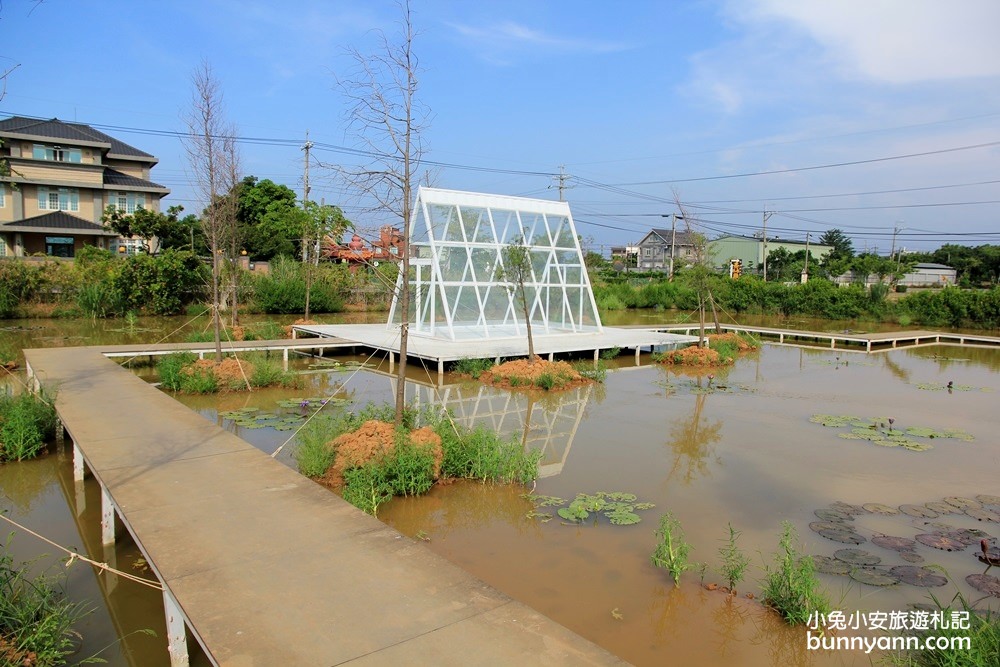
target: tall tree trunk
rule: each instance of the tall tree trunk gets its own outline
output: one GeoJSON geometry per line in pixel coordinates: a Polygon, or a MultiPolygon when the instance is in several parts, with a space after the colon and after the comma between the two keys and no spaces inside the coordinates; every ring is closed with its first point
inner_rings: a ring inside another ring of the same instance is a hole
{"type": "Polygon", "coordinates": [[[722,330],[715,303],[714,298],[710,290],[707,293],[708,298],[711,308],[715,329],[716,334],[722,334],[722,330]]]}
{"type": "Polygon", "coordinates": [[[222,360],[221,337],[220,288],[220,271],[219,256],[217,250],[213,249],[212,283],[213,317],[213,324],[216,362],[220,364],[222,360]]]}
{"type": "Polygon", "coordinates": [[[304,319],[308,322],[310,318],[310,304],[312,280],[312,264],[307,263],[302,265],[306,273],[305,278],[306,289],[305,294],[304,319]]]}
{"type": "Polygon", "coordinates": [[[705,308],[704,297],[700,292],[698,298],[699,322],[699,347],[704,346],[705,338],[705,308]]]}
{"type": "Polygon", "coordinates": [[[520,286],[520,295],[524,314],[527,333],[529,363],[531,364],[535,363],[536,356],[534,351],[529,312],[523,280],[520,286]]]}

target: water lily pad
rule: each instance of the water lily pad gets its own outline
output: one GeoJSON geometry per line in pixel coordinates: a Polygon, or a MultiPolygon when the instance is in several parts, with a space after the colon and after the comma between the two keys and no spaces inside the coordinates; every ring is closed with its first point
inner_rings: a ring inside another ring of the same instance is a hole
{"type": "Polygon", "coordinates": [[[925,507],[939,514],[956,514],[960,513],[959,508],[940,501],[935,501],[931,502],[925,503],[925,507]]]}
{"type": "Polygon", "coordinates": [[[605,515],[613,525],[632,525],[640,522],[642,518],[630,511],[616,510],[617,511],[605,512],[605,515]]]}
{"type": "Polygon", "coordinates": [[[814,521],[809,524],[809,528],[815,532],[819,532],[823,530],[836,530],[848,532],[855,532],[852,527],[841,522],[819,521],[814,521]]]}
{"type": "Polygon", "coordinates": [[[990,510],[978,508],[965,508],[965,514],[979,521],[983,521],[1000,522],[1000,514],[997,513],[990,510]]]}
{"type": "Polygon", "coordinates": [[[831,503],[830,507],[834,509],[847,514],[856,516],[866,514],[864,508],[858,505],[851,504],[841,501],[838,501],[831,503]]]}
{"type": "Polygon", "coordinates": [[[881,557],[864,550],[858,549],[840,549],[834,553],[834,558],[855,566],[862,567],[870,567],[878,565],[882,559],[881,557]]]}
{"type": "Polygon", "coordinates": [[[985,552],[981,551],[976,555],[979,560],[985,564],[995,566],[1000,565],[1000,548],[994,546],[992,547],[988,547],[985,552]]]}
{"type": "Polygon", "coordinates": [[[976,496],[977,500],[984,504],[1000,506],[1000,496],[991,495],[985,494],[981,494],[976,496]]]}
{"type": "Polygon", "coordinates": [[[887,570],[875,568],[856,568],[850,572],[850,577],[855,580],[868,585],[881,587],[894,585],[898,583],[897,577],[887,570]]]}
{"type": "Polygon", "coordinates": [[[989,535],[983,531],[972,529],[961,529],[945,533],[945,536],[958,540],[967,546],[979,544],[982,539],[990,537],[989,535]]]}
{"type": "Polygon", "coordinates": [[[912,539],[901,537],[883,535],[879,535],[872,538],[872,543],[883,548],[901,552],[908,551],[912,551],[916,546],[916,542],[912,539]]]}
{"type": "Polygon", "coordinates": [[[853,516],[836,509],[818,509],[813,513],[819,518],[825,521],[841,523],[849,521],[853,521],[853,516]]]}
{"type": "Polygon", "coordinates": [[[883,504],[877,503],[867,503],[862,506],[867,512],[888,515],[897,515],[900,513],[897,508],[883,504]]]}
{"type": "Polygon", "coordinates": [[[866,541],[864,537],[855,532],[850,531],[825,529],[817,532],[823,537],[837,542],[848,544],[860,544],[866,541]]]}
{"type": "Polygon", "coordinates": [[[903,551],[899,553],[900,558],[907,562],[914,563],[920,563],[924,562],[924,558],[920,555],[915,552],[911,551],[903,551]]]}
{"type": "Polygon", "coordinates": [[[985,574],[973,574],[966,577],[966,582],[977,590],[991,596],[1000,598],[1000,579],[994,576],[985,574]]]}
{"type": "Polygon", "coordinates": [[[981,508],[981,505],[978,501],[968,498],[953,496],[944,498],[944,502],[957,508],[964,510],[972,508],[977,509],[981,508]]]}
{"type": "Polygon", "coordinates": [[[895,566],[890,569],[890,573],[904,583],[915,586],[922,587],[936,587],[945,585],[947,582],[947,578],[931,568],[909,565],[905,566],[895,566]]]}
{"type": "Polygon", "coordinates": [[[910,516],[918,518],[934,518],[938,517],[938,513],[922,505],[908,504],[898,506],[901,512],[910,516]]]}
{"type": "Polygon", "coordinates": [[[948,551],[960,551],[965,549],[967,545],[958,540],[944,535],[934,534],[918,534],[915,538],[919,543],[938,549],[948,551]]]}
{"type": "Polygon", "coordinates": [[[847,562],[824,556],[811,556],[814,564],[815,571],[826,574],[841,575],[846,575],[850,573],[851,567],[847,562]]]}

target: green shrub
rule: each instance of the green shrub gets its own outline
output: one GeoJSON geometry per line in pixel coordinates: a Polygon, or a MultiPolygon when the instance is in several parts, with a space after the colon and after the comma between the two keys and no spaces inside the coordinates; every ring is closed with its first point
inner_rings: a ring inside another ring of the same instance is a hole
{"type": "MultiPolygon", "coordinates": [[[[258,308],[264,313],[303,313],[305,308],[306,282],[301,264],[286,257],[278,257],[271,262],[269,273],[258,276],[253,283],[254,299],[258,308]]],[[[334,276],[333,270],[327,267],[321,267],[318,278],[314,282],[310,291],[310,308],[312,312],[319,313],[338,312],[343,309],[343,303],[334,276]]]]}
{"type": "Polygon", "coordinates": [[[279,340],[285,338],[285,331],[281,325],[271,320],[266,320],[246,327],[244,336],[245,340],[279,340]]]}
{"type": "MultiPolygon", "coordinates": [[[[212,369],[210,368],[201,368],[192,366],[183,372],[179,373],[180,389],[181,392],[193,394],[208,394],[217,392],[219,388],[218,381],[212,369]]],[[[243,386],[242,380],[234,381],[234,386],[243,386]]]]}
{"type": "Polygon", "coordinates": [[[72,625],[87,613],[81,605],[67,602],[54,586],[54,580],[42,575],[31,580],[29,573],[30,563],[14,564],[9,541],[0,552],[0,636],[10,648],[0,651],[0,658],[4,665],[33,665],[39,667],[49,667],[65,664],[76,648],[75,638],[79,635],[72,630],[72,625]]]}
{"type": "Polygon", "coordinates": [[[572,364],[573,368],[583,377],[598,382],[604,382],[607,374],[607,366],[603,361],[599,361],[596,365],[592,362],[586,361],[577,361],[572,364]]]}
{"type": "Polygon", "coordinates": [[[381,465],[373,463],[361,467],[353,468],[344,471],[344,486],[342,490],[343,499],[363,511],[372,515],[377,515],[378,506],[389,500],[393,495],[393,489],[386,477],[386,468],[381,465]]]}
{"type": "Polygon", "coordinates": [[[541,373],[535,380],[535,385],[547,391],[553,389],[557,384],[557,379],[552,373],[541,373]]]}
{"type": "Polygon", "coordinates": [[[718,572],[726,581],[731,593],[736,594],[736,587],[743,579],[750,562],[750,558],[740,550],[737,543],[741,533],[733,529],[732,524],[728,524],[729,536],[725,543],[719,550],[719,554],[721,562],[718,572]]]}
{"type": "Polygon", "coordinates": [[[51,439],[55,432],[57,419],[52,399],[43,394],[25,392],[15,396],[0,396],[0,461],[21,460],[33,458],[41,452],[47,440],[51,439]]]}
{"type": "Polygon", "coordinates": [[[122,260],[120,266],[111,279],[111,286],[117,293],[117,303],[121,313],[132,309],[158,315],[170,315],[182,312],[185,306],[201,296],[206,282],[208,269],[197,256],[188,251],[180,251],[167,249],[158,255],[137,254],[122,260]]]}
{"type": "Polygon", "coordinates": [[[102,318],[107,317],[116,311],[117,304],[116,293],[107,282],[101,282],[85,283],[77,290],[76,303],[85,316],[93,318],[102,318]]]}
{"type": "Polygon", "coordinates": [[[157,370],[162,387],[172,391],[180,391],[182,388],[182,376],[181,369],[186,366],[194,362],[197,357],[194,353],[175,353],[162,356],[157,363],[157,370]]]}
{"type": "Polygon", "coordinates": [[[609,311],[622,310],[626,308],[625,303],[620,298],[615,295],[604,295],[596,299],[596,302],[599,310],[609,311]]]}
{"type": "Polygon", "coordinates": [[[250,378],[251,385],[255,387],[281,386],[288,387],[295,386],[298,379],[295,374],[284,370],[280,365],[274,362],[260,358],[256,358],[253,362],[253,371],[250,378]]]}
{"type": "Polygon", "coordinates": [[[493,360],[487,359],[462,358],[454,363],[452,370],[457,373],[469,375],[475,379],[479,379],[483,372],[490,370],[494,365],[493,360]]]}
{"type": "Polygon", "coordinates": [[[211,310],[211,306],[203,303],[191,303],[186,306],[184,311],[187,316],[200,316],[209,314],[211,310]]]}
{"type": "Polygon", "coordinates": [[[347,430],[339,431],[333,426],[334,418],[327,415],[320,415],[307,422],[296,434],[297,446],[293,455],[300,473],[309,477],[319,477],[325,474],[335,460],[336,450],[327,446],[329,442],[347,430]]]}
{"type": "Polygon", "coordinates": [[[611,348],[600,351],[599,356],[601,360],[612,360],[618,357],[621,353],[621,348],[616,346],[611,348]]]}
{"type": "Polygon", "coordinates": [[[192,331],[187,334],[185,338],[186,342],[214,342],[214,331],[210,329],[206,330],[198,331],[192,331]]]}
{"type": "Polygon", "coordinates": [[[826,595],[821,591],[819,581],[815,574],[815,567],[811,557],[802,555],[795,544],[797,537],[794,527],[787,521],[782,523],[782,532],[779,541],[779,551],[774,557],[774,566],[765,566],[765,578],[763,584],[762,603],[776,610],[791,625],[805,624],[814,612],[825,614],[830,610],[830,604],[826,595]]]}
{"type": "Polygon", "coordinates": [[[434,457],[429,447],[414,444],[410,441],[407,433],[403,431],[397,434],[394,450],[384,463],[386,470],[385,476],[391,487],[394,495],[413,496],[422,494],[429,490],[434,482],[434,457]]]}

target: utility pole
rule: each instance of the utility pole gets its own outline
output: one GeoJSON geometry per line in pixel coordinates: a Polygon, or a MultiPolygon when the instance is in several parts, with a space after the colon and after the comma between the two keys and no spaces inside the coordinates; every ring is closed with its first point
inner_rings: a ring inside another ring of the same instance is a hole
{"type": "MultiPolygon", "coordinates": [[[[302,148],[304,152],[303,202],[304,206],[309,200],[310,189],[309,182],[309,173],[310,151],[314,144],[308,138],[308,131],[307,129],[305,143],[302,148]]],[[[309,252],[308,247],[309,241],[303,236],[302,243],[302,262],[308,262],[309,252]]]]}
{"type": "Polygon", "coordinates": [[[676,240],[676,221],[679,219],[685,219],[681,216],[672,213],[668,215],[663,213],[660,217],[670,217],[671,221],[671,233],[670,252],[669,263],[668,280],[672,282],[674,275],[674,264],[676,240]]]}
{"type": "Polygon", "coordinates": [[[900,230],[899,223],[901,221],[897,221],[894,224],[892,242],[890,254],[890,261],[894,258],[896,249],[896,241],[897,235],[900,230]]]}
{"type": "Polygon", "coordinates": [[[768,256],[767,247],[766,223],[769,218],[774,212],[763,211],[762,234],[763,250],[762,254],[763,276],[763,280],[767,282],[767,254],[768,256]]]}
{"type": "Polygon", "coordinates": [[[564,165],[559,165],[559,174],[553,176],[553,179],[557,182],[555,186],[549,186],[549,188],[556,187],[559,192],[559,201],[565,201],[564,190],[571,189],[572,186],[565,185],[567,181],[570,177],[570,175],[566,174],[564,165]]]}
{"type": "Polygon", "coordinates": [[[811,233],[807,232],[806,240],[805,255],[805,261],[803,271],[801,275],[801,283],[806,283],[808,280],[808,265],[810,256],[809,249],[810,234],[811,233]]]}

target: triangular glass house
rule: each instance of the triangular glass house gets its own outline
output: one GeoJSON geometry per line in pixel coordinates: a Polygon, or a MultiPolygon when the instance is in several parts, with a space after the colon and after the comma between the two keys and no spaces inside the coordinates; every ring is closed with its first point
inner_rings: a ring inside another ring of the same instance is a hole
{"type": "MultiPolygon", "coordinates": [[[[568,203],[534,199],[445,190],[420,187],[410,223],[410,307],[408,315],[410,335],[456,340],[526,337],[523,307],[510,285],[498,279],[496,267],[502,262],[502,249],[515,242],[525,244],[531,260],[532,273],[525,285],[533,337],[557,334],[589,333],[603,331],[568,203]]],[[[400,272],[389,318],[389,327],[401,321],[397,301],[402,277],[400,272]]]]}

